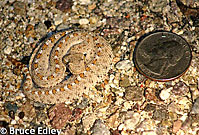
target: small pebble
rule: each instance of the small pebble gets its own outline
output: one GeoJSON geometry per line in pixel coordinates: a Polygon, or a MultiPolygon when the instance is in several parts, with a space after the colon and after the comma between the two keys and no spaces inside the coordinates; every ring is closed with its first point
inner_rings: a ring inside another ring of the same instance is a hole
{"type": "Polygon", "coordinates": [[[110,132],[104,123],[100,120],[96,120],[93,127],[92,131],[92,135],[110,135],[110,132]]]}
{"type": "Polygon", "coordinates": [[[159,108],[161,109],[156,109],[153,114],[153,119],[160,121],[168,119],[168,113],[166,108],[159,108]]]}
{"type": "Polygon", "coordinates": [[[4,49],[4,53],[8,55],[11,53],[12,49],[12,47],[8,46],[7,45],[4,49]]]}
{"type": "Polygon", "coordinates": [[[125,89],[125,96],[126,100],[133,101],[141,101],[143,99],[144,95],[144,89],[134,86],[130,86],[126,88],[125,89]]]}
{"type": "Polygon", "coordinates": [[[107,122],[109,127],[111,127],[117,129],[118,125],[120,124],[119,121],[118,116],[119,118],[119,113],[116,113],[112,115],[108,118],[107,122]]]}
{"type": "Polygon", "coordinates": [[[22,119],[24,118],[25,114],[24,112],[20,112],[18,115],[19,118],[22,119]]]}
{"type": "Polygon", "coordinates": [[[154,12],[160,12],[164,9],[163,8],[167,6],[167,0],[152,0],[152,3],[151,1],[149,6],[151,11],[152,10],[154,12]]]}
{"type": "Polygon", "coordinates": [[[182,125],[182,121],[180,120],[178,120],[174,122],[173,125],[173,132],[175,133],[180,129],[182,125]]]}
{"type": "Polygon", "coordinates": [[[89,0],[79,0],[80,4],[83,5],[87,5],[91,3],[91,1],[89,0]]]}
{"type": "Polygon", "coordinates": [[[6,101],[5,106],[8,111],[12,111],[16,112],[18,109],[18,108],[17,104],[8,102],[7,103],[6,101]]]}
{"type": "Polygon", "coordinates": [[[92,5],[88,5],[88,9],[91,10],[95,9],[96,8],[96,4],[93,3],[92,5]]]}
{"type": "Polygon", "coordinates": [[[84,129],[89,130],[90,128],[90,126],[91,128],[97,118],[95,115],[96,114],[89,114],[91,115],[84,116],[83,121],[82,119],[84,129]]]}
{"type": "Polygon", "coordinates": [[[124,60],[122,61],[121,61],[116,64],[116,68],[118,69],[122,69],[127,71],[128,70],[133,66],[133,62],[129,60],[124,60]]]}
{"type": "Polygon", "coordinates": [[[14,12],[18,15],[25,15],[26,13],[26,7],[25,3],[20,1],[16,1],[16,3],[15,1],[13,5],[14,9],[14,12]]]}
{"type": "Polygon", "coordinates": [[[62,11],[63,12],[69,12],[71,10],[73,3],[73,1],[71,0],[59,0],[56,2],[56,6],[55,6],[57,9],[62,11]]]}
{"type": "Polygon", "coordinates": [[[195,101],[192,108],[191,113],[192,114],[199,114],[199,96],[195,101]]]}
{"type": "Polygon", "coordinates": [[[66,127],[66,123],[71,119],[72,111],[69,107],[65,107],[65,104],[63,103],[59,103],[61,104],[57,104],[51,108],[48,112],[48,115],[51,121],[51,123],[52,127],[60,129],[64,127],[65,125],[66,127]]]}
{"type": "Polygon", "coordinates": [[[126,116],[127,118],[124,122],[124,124],[126,128],[126,129],[130,130],[134,130],[137,125],[139,122],[141,115],[139,113],[135,113],[132,111],[128,112],[127,112],[126,116]]]}
{"type": "Polygon", "coordinates": [[[13,120],[15,117],[15,113],[12,109],[10,112],[9,110],[9,115],[13,120]]]}
{"type": "Polygon", "coordinates": [[[181,82],[176,83],[173,88],[172,91],[173,94],[180,96],[187,96],[187,95],[189,92],[189,88],[184,82],[180,81],[181,82]]]}
{"type": "Polygon", "coordinates": [[[80,25],[85,25],[89,23],[89,20],[87,19],[80,19],[79,22],[80,25]]]}
{"type": "Polygon", "coordinates": [[[161,99],[164,100],[168,99],[170,97],[170,93],[171,89],[165,89],[161,91],[160,96],[161,99]]]}
{"type": "Polygon", "coordinates": [[[40,23],[36,25],[35,28],[35,33],[40,34],[38,35],[42,36],[46,35],[47,31],[47,28],[45,24],[44,23],[40,23]]]}
{"type": "Polygon", "coordinates": [[[126,87],[130,86],[130,82],[128,76],[123,76],[125,77],[122,77],[119,83],[120,86],[122,87],[126,87]]]}
{"type": "Polygon", "coordinates": [[[54,18],[54,24],[57,25],[61,24],[63,21],[61,17],[59,16],[58,16],[54,18]]]}
{"type": "Polygon", "coordinates": [[[14,125],[17,123],[16,120],[11,120],[11,123],[9,124],[14,125]]]}

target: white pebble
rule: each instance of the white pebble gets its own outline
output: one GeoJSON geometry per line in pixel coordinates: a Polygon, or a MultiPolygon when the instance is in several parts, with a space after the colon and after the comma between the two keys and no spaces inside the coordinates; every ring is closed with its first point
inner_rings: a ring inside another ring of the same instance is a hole
{"type": "Polygon", "coordinates": [[[16,120],[12,120],[11,123],[11,125],[15,125],[16,124],[16,120]]]}
{"type": "Polygon", "coordinates": [[[112,73],[110,76],[110,81],[114,81],[113,80],[115,77],[112,73]]]}
{"type": "Polygon", "coordinates": [[[124,60],[122,61],[121,61],[116,64],[116,68],[118,69],[129,70],[133,65],[132,61],[128,60],[124,60]]]}
{"type": "Polygon", "coordinates": [[[118,127],[118,131],[119,129],[120,131],[124,129],[126,127],[124,126],[126,125],[122,124],[118,127]]]}
{"type": "Polygon", "coordinates": [[[62,18],[61,18],[58,16],[57,16],[54,21],[56,26],[57,25],[58,25],[62,23],[63,22],[62,18]]]}
{"type": "Polygon", "coordinates": [[[165,89],[161,91],[160,96],[161,99],[164,100],[168,99],[170,96],[170,94],[171,88],[169,89],[165,89]]]}
{"type": "Polygon", "coordinates": [[[11,53],[12,49],[12,47],[10,46],[6,46],[4,49],[4,53],[9,55],[11,53]]]}
{"type": "Polygon", "coordinates": [[[89,23],[89,20],[87,19],[80,19],[79,22],[80,25],[85,25],[89,23]]]}
{"type": "Polygon", "coordinates": [[[89,0],[80,0],[81,5],[87,5],[91,3],[91,1],[89,0]]]}

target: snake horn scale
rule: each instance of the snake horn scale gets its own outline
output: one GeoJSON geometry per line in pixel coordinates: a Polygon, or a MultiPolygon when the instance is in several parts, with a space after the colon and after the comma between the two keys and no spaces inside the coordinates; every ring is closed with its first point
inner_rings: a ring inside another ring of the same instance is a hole
{"type": "Polygon", "coordinates": [[[53,34],[42,42],[38,44],[36,48],[33,52],[29,63],[29,67],[25,66],[22,69],[25,74],[26,78],[23,84],[23,89],[28,98],[36,101],[51,104],[63,102],[69,102],[87,92],[93,86],[104,79],[111,67],[113,58],[112,47],[107,43],[105,39],[98,35],[94,33],[83,30],[63,30],[53,34]],[[69,72],[66,72],[68,68],[69,72]]]}

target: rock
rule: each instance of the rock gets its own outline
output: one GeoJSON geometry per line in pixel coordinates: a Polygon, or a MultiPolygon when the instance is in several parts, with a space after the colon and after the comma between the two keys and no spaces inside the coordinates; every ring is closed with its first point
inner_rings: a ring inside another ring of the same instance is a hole
{"type": "Polygon", "coordinates": [[[110,135],[110,132],[104,123],[100,120],[96,120],[92,130],[92,135],[110,135]]]}
{"type": "Polygon", "coordinates": [[[71,121],[72,121],[76,120],[80,118],[82,113],[82,109],[78,108],[74,108],[76,109],[73,109],[72,114],[70,120],[71,121]]]}
{"type": "Polygon", "coordinates": [[[130,86],[126,88],[125,89],[125,98],[130,101],[141,101],[142,100],[144,96],[143,97],[144,91],[145,90],[136,86],[130,86]]]}
{"type": "Polygon", "coordinates": [[[156,105],[151,103],[148,103],[144,109],[144,110],[148,112],[153,111],[156,109],[156,105]]]}
{"type": "Polygon", "coordinates": [[[16,1],[16,3],[15,1],[13,5],[14,9],[14,12],[18,15],[24,16],[26,13],[26,7],[25,3],[20,1],[16,1]]]}
{"type": "Polygon", "coordinates": [[[168,111],[175,113],[177,113],[181,112],[180,107],[177,103],[173,102],[169,104],[168,107],[168,111]]]}
{"type": "MultiPolygon", "coordinates": [[[[14,44],[13,40],[10,40],[13,38],[11,36],[7,38],[6,41],[6,45],[13,46],[14,44]]],[[[11,29],[15,28],[16,27],[12,27],[11,29]]]]}
{"type": "MultiPolygon", "coordinates": [[[[117,44],[113,46],[113,52],[114,56],[119,57],[121,56],[121,52],[120,47],[121,49],[121,44],[117,44]]],[[[119,58],[118,62],[120,60],[119,58]]]]}
{"type": "Polygon", "coordinates": [[[17,112],[18,108],[17,104],[16,103],[6,102],[5,105],[5,107],[8,112],[12,110],[12,111],[17,112]]]}
{"type": "Polygon", "coordinates": [[[6,127],[10,124],[10,120],[11,120],[9,116],[7,114],[3,114],[3,116],[1,113],[0,118],[0,127],[6,127]]]}
{"type": "Polygon", "coordinates": [[[168,113],[166,108],[159,108],[158,110],[157,108],[153,114],[153,119],[160,121],[168,119],[168,113]]]}
{"type": "Polygon", "coordinates": [[[55,9],[56,7],[57,9],[62,11],[63,12],[69,12],[71,9],[73,5],[73,1],[71,0],[58,0],[56,3],[55,9]]]}
{"type": "Polygon", "coordinates": [[[140,116],[141,117],[139,113],[134,113],[133,111],[129,111],[128,113],[127,111],[126,117],[124,123],[125,126],[127,130],[134,130],[138,124],[140,120],[140,116]]]}
{"type": "Polygon", "coordinates": [[[180,81],[181,82],[176,83],[173,88],[172,91],[173,94],[180,96],[187,96],[187,95],[189,92],[189,88],[184,82],[180,81]]]}
{"type": "Polygon", "coordinates": [[[19,113],[18,116],[20,119],[23,119],[25,115],[25,113],[23,111],[19,113]]]}
{"type": "Polygon", "coordinates": [[[13,125],[17,124],[16,120],[11,120],[10,124],[13,125]]]}
{"type": "Polygon", "coordinates": [[[120,135],[120,134],[119,130],[113,130],[112,132],[111,130],[111,135],[120,135]]]}
{"type": "Polygon", "coordinates": [[[81,103],[78,105],[77,104],[77,108],[83,109],[87,107],[89,103],[88,104],[88,99],[87,98],[83,98],[81,103]]]}
{"type": "Polygon", "coordinates": [[[191,113],[192,114],[199,114],[199,96],[195,101],[192,108],[191,113]]]}
{"type": "Polygon", "coordinates": [[[34,107],[40,108],[44,108],[45,106],[46,105],[40,102],[36,102],[32,105],[34,105],[34,107]]]}
{"type": "Polygon", "coordinates": [[[47,28],[45,24],[43,23],[39,23],[39,24],[35,26],[35,32],[41,36],[41,37],[45,36],[47,32],[47,28]]]}
{"type": "Polygon", "coordinates": [[[173,125],[173,132],[175,133],[180,129],[182,125],[182,121],[180,120],[178,120],[174,122],[173,125]]]}
{"type": "Polygon", "coordinates": [[[151,11],[156,12],[160,12],[164,9],[163,8],[167,6],[167,0],[153,0],[148,4],[150,4],[149,7],[151,11]]]}
{"type": "Polygon", "coordinates": [[[80,4],[83,5],[87,5],[91,3],[91,1],[89,0],[79,0],[80,4]]]}
{"type": "Polygon", "coordinates": [[[80,19],[79,22],[80,25],[85,25],[89,23],[89,20],[84,18],[82,19],[80,19]]]}
{"type": "Polygon", "coordinates": [[[163,100],[165,100],[169,98],[170,97],[170,93],[171,89],[165,89],[161,91],[160,94],[160,98],[163,100]]]}
{"type": "Polygon", "coordinates": [[[109,126],[110,127],[114,129],[115,128],[116,130],[119,124],[118,117],[119,117],[119,113],[114,113],[116,114],[111,115],[108,119],[107,121],[109,126]]]}
{"type": "Polygon", "coordinates": [[[119,69],[126,70],[126,71],[130,69],[133,65],[133,62],[129,60],[122,60],[124,61],[120,61],[116,64],[116,68],[119,69]]]}
{"type": "Polygon", "coordinates": [[[91,11],[96,8],[96,4],[94,3],[90,4],[92,5],[88,5],[88,9],[91,11]]]}
{"type": "Polygon", "coordinates": [[[127,87],[131,84],[130,83],[128,76],[124,75],[126,76],[122,77],[119,83],[120,87],[127,87]]]}
{"type": "Polygon", "coordinates": [[[8,55],[12,52],[12,47],[10,46],[6,46],[4,49],[4,53],[8,55]]]}
{"type": "Polygon", "coordinates": [[[186,110],[190,110],[191,108],[192,103],[189,98],[185,97],[182,97],[178,98],[178,103],[181,111],[186,110]]]}
{"type": "Polygon", "coordinates": [[[48,113],[49,118],[51,121],[51,123],[53,127],[59,129],[63,128],[70,119],[72,114],[72,112],[70,108],[69,107],[65,107],[65,104],[63,103],[59,104],[57,104],[50,109],[48,113]]]}
{"type": "Polygon", "coordinates": [[[97,118],[95,115],[96,114],[90,114],[88,115],[83,117],[83,121],[82,119],[84,129],[88,130],[92,127],[94,123],[97,118]]]}
{"type": "Polygon", "coordinates": [[[172,126],[172,122],[170,120],[166,119],[161,121],[161,125],[164,127],[171,127],[172,126]]]}
{"type": "Polygon", "coordinates": [[[185,122],[184,120],[180,129],[183,129],[184,131],[188,129],[190,129],[190,127],[195,127],[193,126],[194,124],[196,128],[197,126],[198,128],[198,125],[199,115],[198,115],[192,114],[194,115],[190,115],[186,118],[185,122]]]}
{"type": "Polygon", "coordinates": [[[59,15],[54,18],[54,23],[56,26],[62,23],[63,21],[61,17],[61,15],[60,17],[59,15]]]}

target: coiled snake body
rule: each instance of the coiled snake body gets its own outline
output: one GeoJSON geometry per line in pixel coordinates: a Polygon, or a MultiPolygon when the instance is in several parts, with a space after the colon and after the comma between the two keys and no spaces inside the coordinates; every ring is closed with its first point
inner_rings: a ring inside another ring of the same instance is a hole
{"type": "Polygon", "coordinates": [[[105,40],[105,39],[93,33],[85,31],[78,31],[61,31],[56,33],[51,36],[46,40],[39,45],[34,51],[32,55],[29,64],[29,68],[24,66],[23,70],[26,76],[26,79],[23,85],[24,92],[30,99],[41,102],[46,103],[57,103],[71,101],[75,98],[77,98],[87,91],[98,82],[102,81],[105,77],[110,69],[112,63],[113,55],[112,50],[110,46],[105,40]]]}

